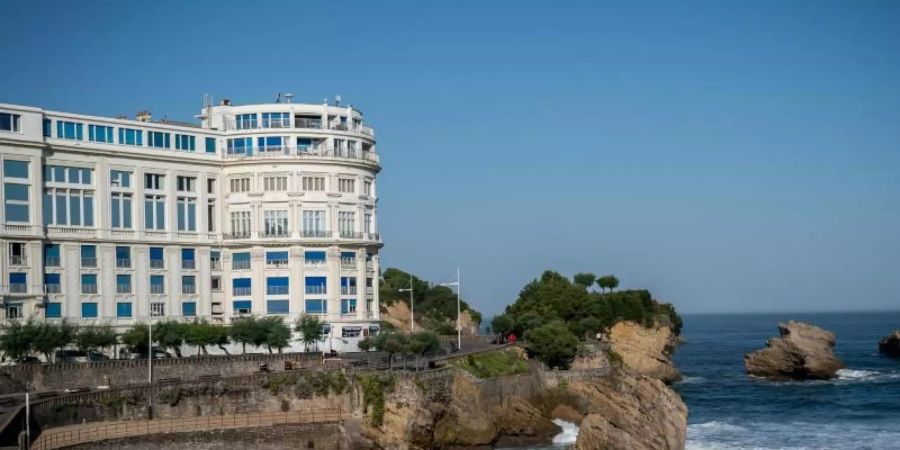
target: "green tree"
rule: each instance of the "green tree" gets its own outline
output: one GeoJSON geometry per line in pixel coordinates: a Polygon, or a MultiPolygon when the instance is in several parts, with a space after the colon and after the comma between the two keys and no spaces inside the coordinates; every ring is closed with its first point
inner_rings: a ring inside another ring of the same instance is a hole
{"type": "Polygon", "coordinates": [[[158,343],[161,348],[166,349],[171,349],[179,359],[182,357],[181,347],[184,343],[185,337],[185,326],[181,323],[173,321],[165,321],[154,326],[153,333],[154,341],[158,343]]]}
{"type": "Polygon", "coordinates": [[[304,314],[298,320],[295,324],[294,330],[301,335],[301,340],[304,345],[304,351],[308,351],[311,345],[317,345],[322,336],[323,331],[320,319],[316,316],[304,314]]]}
{"type": "Polygon", "coordinates": [[[86,353],[101,350],[114,345],[117,343],[117,336],[114,329],[109,325],[104,324],[102,325],[95,325],[83,326],[78,329],[74,336],[74,344],[79,350],[86,353]]]}
{"type": "Polygon", "coordinates": [[[573,279],[575,283],[585,287],[586,288],[591,287],[594,283],[597,277],[592,273],[583,272],[585,273],[578,273],[574,275],[573,279]]]}
{"type": "Polygon", "coordinates": [[[493,332],[501,335],[502,336],[506,336],[510,333],[514,331],[515,327],[515,323],[513,319],[510,315],[506,314],[495,315],[491,322],[491,327],[493,332]]]}
{"type": "Polygon", "coordinates": [[[434,352],[440,348],[440,342],[438,337],[435,333],[428,331],[413,332],[409,337],[408,346],[408,352],[421,355],[427,353],[434,352]]]}
{"type": "Polygon", "coordinates": [[[149,355],[148,341],[149,337],[148,335],[149,331],[147,324],[139,323],[134,325],[120,335],[121,343],[127,347],[130,352],[137,353],[141,355],[149,355]]]}
{"type": "Polygon", "coordinates": [[[38,329],[37,325],[30,320],[26,322],[16,321],[7,321],[7,323],[0,325],[0,350],[8,357],[13,360],[17,360],[28,355],[32,352],[38,329]]]}
{"type": "Polygon", "coordinates": [[[64,320],[59,323],[45,323],[37,325],[37,330],[33,347],[34,350],[44,355],[47,362],[51,362],[54,352],[62,349],[73,342],[76,329],[64,320]]]}
{"type": "Polygon", "coordinates": [[[189,323],[183,324],[184,330],[184,342],[188,345],[196,346],[198,349],[198,355],[208,355],[207,346],[216,345],[227,352],[223,345],[228,344],[228,331],[227,327],[222,326],[209,323],[203,320],[200,320],[189,323]]]}
{"type": "Polygon", "coordinates": [[[259,328],[256,318],[251,316],[239,318],[233,320],[230,329],[230,335],[233,342],[240,343],[242,347],[242,353],[246,353],[246,344],[257,345],[254,343],[258,341],[259,328]]]}
{"type": "Polygon", "coordinates": [[[525,333],[526,349],[539,360],[551,368],[559,368],[564,369],[568,368],[575,356],[579,345],[578,339],[562,321],[554,321],[529,330],[525,333]]]}
{"type": "Polygon", "coordinates": [[[614,290],[619,286],[619,282],[618,278],[614,275],[606,275],[598,278],[596,284],[602,289],[608,290],[610,292],[614,290]]]}
{"type": "Polygon", "coordinates": [[[291,338],[291,328],[283,321],[282,317],[276,316],[268,316],[258,321],[262,332],[264,336],[264,343],[271,354],[272,348],[276,348],[280,354],[284,348],[288,346],[291,338]]]}

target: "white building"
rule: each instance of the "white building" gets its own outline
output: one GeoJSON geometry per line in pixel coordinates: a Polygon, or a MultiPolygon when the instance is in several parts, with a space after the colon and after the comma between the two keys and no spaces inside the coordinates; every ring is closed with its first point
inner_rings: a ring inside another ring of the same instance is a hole
{"type": "Polygon", "coordinates": [[[227,101],[203,109],[199,125],[151,120],[149,113],[139,113],[135,120],[106,118],[43,110],[39,108],[0,104],[0,155],[3,181],[0,193],[0,320],[27,318],[125,326],[149,320],[202,318],[220,324],[243,315],[282,315],[289,324],[302,314],[319,315],[328,325],[330,348],[353,349],[360,338],[377,331],[380,236],[377,231],[375,178],[380,169],[372,128],[364,126],[359,109],[325,104],[278,103],[236,106],[227,101]]]}

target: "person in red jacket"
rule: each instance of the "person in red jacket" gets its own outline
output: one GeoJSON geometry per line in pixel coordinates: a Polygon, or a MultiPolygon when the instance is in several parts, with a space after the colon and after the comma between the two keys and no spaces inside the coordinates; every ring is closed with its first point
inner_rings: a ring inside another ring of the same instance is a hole
{"type": "Polygon", "coordinates": [[[514,334],[510,334],[508,338],[508,343],[512,345],[514,345],[517,339],[516,335],[514,334]]]}

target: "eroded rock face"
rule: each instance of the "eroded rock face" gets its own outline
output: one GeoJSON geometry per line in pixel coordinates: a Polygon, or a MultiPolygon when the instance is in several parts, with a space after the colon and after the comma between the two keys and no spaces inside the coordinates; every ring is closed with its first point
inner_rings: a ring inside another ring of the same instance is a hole
{"type": "Polygon", "coordinates": [[[576,443],[577,450],[683,450],[685,445],[687,422],[687,408],[678,394],[660,380],[641,375],[622,374],[603,381],[577,382],[568,387],[585,403],[583,407],[589,412],[581,422],[579,434],[576,443]]]}
{"type": "Polygon", "coordinates": [[[830,332],[810,324],[793,321],[779,324],[780,337],[768,339],[766,348],[745,355],[745,364],[748,374],[773,379],[827,379],[835,377],[836,371],[845,367],[841,360],[834,355],[835,336],[830,332]]]}
{"type": "Polygon", "coordinates": [[[610,330],[607,338],[613,351],[622,357],[622,361],[627,368],[635,373],[658,379],[667,383],[680,380],[681,375],[671,362],[670,353],[675,346],[677,339],[668,327],[663,326],[652,328],[647,328],[632,322],[625,321],[615,324],[610,330]]]}
{"type": "MultiPolygon", "coordinates": [[[[411,312],[409,307],[406,302],[400,301],[396,301],[389,305],[381,304],[381,320],[389,323],[399,330],[405,331],[410,330],[411,312]]],[[[463,311],[460,316],[460,323],[463,334],[470,335],[478,334],[479,324],[473,320],[469,311],[463,311]]],[[[421,317],[416,317],[417,330],[421,330],[421,317]]],[[[455,321],[451,323],[455,328],[455,321]]]]}
{"type": "Polygon", "coordinates": [[[879,351],[884,354],[889,356],[896,357],[900,357],[900,330],[896,330],[891,334],[882,338],[879,344],[879,351]]]}

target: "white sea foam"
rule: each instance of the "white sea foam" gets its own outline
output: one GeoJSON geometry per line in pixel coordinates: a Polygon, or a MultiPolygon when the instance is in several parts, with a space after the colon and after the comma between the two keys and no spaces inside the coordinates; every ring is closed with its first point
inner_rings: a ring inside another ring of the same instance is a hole
{"type": "Polygon", "coordinates": [[[553,423],[561,427],[562,431],[554,437],[552,441],[554,445],[569,445],[575,443],[578,435],[579,429],[578,425],[574,424],[574,423],[559,419],[553,419],[553,423]]]}
{"type": "Polygon", "coordinates": [[[862,380],[874,377],[879,374],[879,372],[873,371],[863,370],[845,369],[841,369],[836,372],[838,379],[845,380],[862,380]]]}
{"type": "Polygon", "coordinates": [[[705,377],[699,376],[683,376],[681,380],[676,383],[681,384],[699,384],[703,383],[707,381],[705,377]]]}

